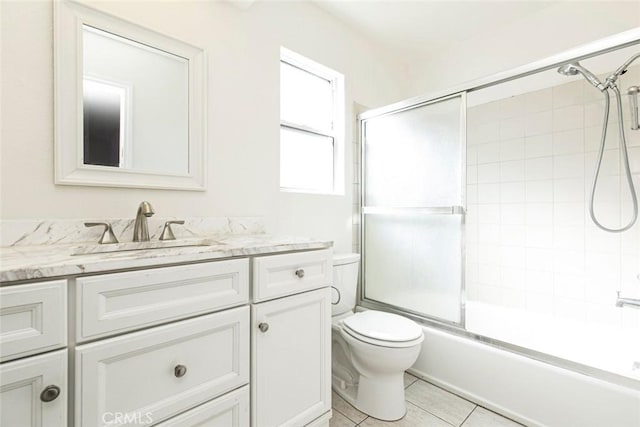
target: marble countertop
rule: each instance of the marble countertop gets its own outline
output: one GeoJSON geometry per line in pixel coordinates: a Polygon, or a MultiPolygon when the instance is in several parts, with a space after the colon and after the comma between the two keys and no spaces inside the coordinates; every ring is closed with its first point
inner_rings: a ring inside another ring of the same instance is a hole
{"type": "Polygon", "coordinates": [[[267,254],[289,251],[330,248],[333,242],[305,238],[256,234],[245,235],[232,234],[228,235],[202,236],[213,240],[211,245],[189,246],[75,255],[78,251],[78,244],[20,246],[0,247],[0,282],[9,282],[99,273],[116,270],[130,269],[233,257],[267,254]]]}

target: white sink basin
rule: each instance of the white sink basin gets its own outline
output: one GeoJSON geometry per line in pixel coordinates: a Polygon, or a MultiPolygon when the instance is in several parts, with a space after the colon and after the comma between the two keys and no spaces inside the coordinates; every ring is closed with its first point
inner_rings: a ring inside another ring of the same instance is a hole
{"type": "Polygon", "coordinates": [[[202,239],[189,239],[161,241],[137,242],[129,242],[110,244],[96,244],[73,247],[71,251],[71,255],[80,255],[117,252],[132,251],[155,249],[160,249],[182,247],[205,246],[217,246],[225,244],[211,239],[206,238],[202,239]]]}

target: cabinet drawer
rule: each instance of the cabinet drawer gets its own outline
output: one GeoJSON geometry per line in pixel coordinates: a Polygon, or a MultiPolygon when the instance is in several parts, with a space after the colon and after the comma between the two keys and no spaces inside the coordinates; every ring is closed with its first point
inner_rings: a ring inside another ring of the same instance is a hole
{"type": "Polygon", "coordinates": [[[249,306],[244,306],[110,339],[76,347],[76,426],[100,426],[109,425],[112,414],[122,414],[124,419],[161,421],[248,383],[249,378],[249,306]]]}
{"type": "Polygon", "coordinates": [[[165,422],[158,424],[157,427],[245,427],[249,426],[249,397],[250,391],[248,385],[188,411],[173,418],[165,422]]]}
{"type": "Polygon", "coordinates": [[[262,301],[314,289],[329,285],[332,279],[332,249],[260,257],[253,259],[253,298],[254,302],[262,301]]]}
{"type": "Polygon", "coordinates": [[[67,302],[66,281],[60,280],[41,283],[0,287],[0,362],[66,346],[66,312],[67,302]]]}
{"type": "Polygon", "coordinates": [[[43,355],[39,355],[0,365],[0,426],[49,427],[67,427],[67,398],[68,394],[67,381],[67,349],[43,355]],[[41,394],[48,387],[51,393],[48,401],[42,401],[41,394]],[[59,394],[55,395],[56,387],[59,394]]]}
{"type": "Polygon", "coordinates": [[[77,340],[81,342],[90,338],[101,337],[217,310],[248,302],[248,284],[249,270],[248,259],[240,259],[196,264],[78,278],[76,283],[77,307],[77,340]]]}

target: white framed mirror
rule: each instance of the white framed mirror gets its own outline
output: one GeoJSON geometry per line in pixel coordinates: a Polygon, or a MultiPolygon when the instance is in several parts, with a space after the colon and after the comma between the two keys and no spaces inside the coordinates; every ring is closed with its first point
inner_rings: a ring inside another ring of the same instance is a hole
{"type": "Polygon", "coordinates": [[[55,184],[193,190],[204,190],[206,156],[205,135],[205,55],[202,49],[71,0],[55,2],[54,33],[55,111],[55,184]]]}

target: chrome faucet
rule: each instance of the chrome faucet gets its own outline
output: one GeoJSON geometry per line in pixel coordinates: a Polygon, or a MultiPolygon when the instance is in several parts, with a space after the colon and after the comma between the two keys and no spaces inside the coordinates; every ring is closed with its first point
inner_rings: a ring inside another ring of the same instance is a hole
{"type": "Polygon", "coordinates": [[[618,291],[617,294],[616,307],[622,307],[626,305],[631,306],[638,308],[640,308],[640,299],[628,298],[620,297],[620,291],[618,291]]]}
{"type": "Polygon", "coordinates": [[[133,236],[133,242],[148,241],[150,240],[149,236],[147,218],[152,216],[155,213],[150,203],[146,201],[140,203],[135,220],[133,236]]]}

